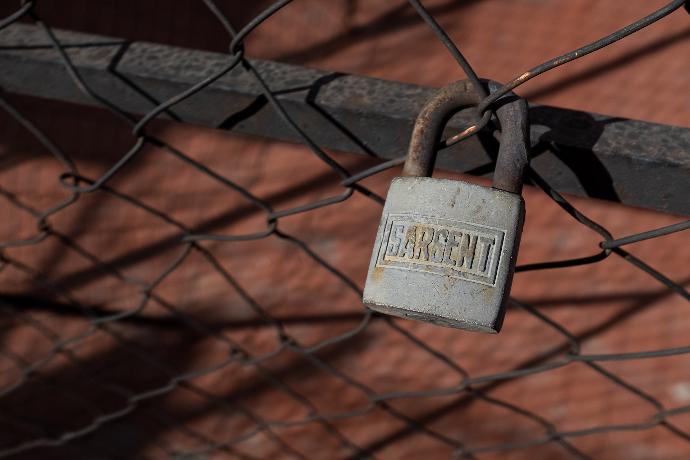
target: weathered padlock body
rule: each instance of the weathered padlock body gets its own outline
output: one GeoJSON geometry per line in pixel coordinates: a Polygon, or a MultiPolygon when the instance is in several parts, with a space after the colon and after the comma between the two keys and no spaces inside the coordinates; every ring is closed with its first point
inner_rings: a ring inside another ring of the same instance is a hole
{"type": "MultiPolygon", "coordinates": [[[[403,170],[403,177],[394,179],[389,190],[373,251],[363,296],[364,305],[380,312],[461,329],[497,333],[501,328],[514,270],[524,217],[524,203],[521,194],[524,170],[529,161],[529,134],[528,109],[525,101],[510,93],[498,99],[495,113],[500,125],[501,139],[491,188],[463,182],[430,178],[444,126],[453,114],[462,109],[480,103],[482,99],[475,86],[470,81],[456,81],[442,88],[426,103],[416,120],[403,170]]],[[[502,87],[494,82],[487,82],[491,92],[502,87]]]]}
{"type": "Polygon", "coordinates": [[[524,201],[520,195],[464,182],[424,177],[398,177],[391,184],[378,230],[363,296],[364,304],[375,311],[461,329],[496,333],[500,330],[511,284],[524,217],[524,201]]]}

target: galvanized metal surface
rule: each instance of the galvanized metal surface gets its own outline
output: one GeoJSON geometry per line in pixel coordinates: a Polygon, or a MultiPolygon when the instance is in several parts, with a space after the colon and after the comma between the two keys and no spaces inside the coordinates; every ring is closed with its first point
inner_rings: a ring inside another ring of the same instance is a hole
{"type": "Polygon", "coordinates": [[[501,328],[515,265],[524,216],[524,202],[520,195],[460,181],[419,177],[400,177],[393,181],[389,190],[375,242],[364,291],[363,301],[369,308],[384,313],[467,330],[497,333],[501,328]]]}
{"type": "MultiPolygon", "coordinates": [[[[690,130],[686,129],[544,106],[532,106],[530,110],[533,168],[553,186],[555,190],[690,216],[690,130]]],[[[326,72],[274,62],[252,61],[298,125],[309,132],[314,141],[325,147],[389,159],[400,157],[407,147],[414,120],[423,104],[433,93],[433,89],[364,77],[326,72]]],[[[60,40],[69,45],[68,53],[89,85],[132,113],[146,113],[160,101],[181,92],[227,63],[228,55],[147,43],[127,43],[123,40],[57,30],[60,40]]],[[[185,121],[283,140],[297,140],[294,133],[267,104],[259,86],[251,76],[237,68],[194,96],[178,104],[169,111],[185,121]]],[[[75,87],[44,34],[33,25],[14,24],[0,31],[0,84],[6,91],[85,104],[95,103],[75,87]]],[[[497,143],[491,135],[480,135],[457,144],[439,154],[438,165],[442,168],[487,176],[493,169],[497,143]]],[[[449,134],[463,129],[474,123],[472,114],[462,113],[449,124],[449,134]]]]}

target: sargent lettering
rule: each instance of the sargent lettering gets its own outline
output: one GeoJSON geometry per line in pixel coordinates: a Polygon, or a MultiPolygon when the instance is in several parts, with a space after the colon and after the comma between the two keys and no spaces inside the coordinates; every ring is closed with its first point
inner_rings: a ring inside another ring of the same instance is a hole
{"type": "Polygon", "coordinates": [[[503,233],[499,230],[468,224],[427,217],[414,216],[392,215],[387,221],[377,265],[433,272],[493,285],[493,279],[499,259],[503,233]]]}

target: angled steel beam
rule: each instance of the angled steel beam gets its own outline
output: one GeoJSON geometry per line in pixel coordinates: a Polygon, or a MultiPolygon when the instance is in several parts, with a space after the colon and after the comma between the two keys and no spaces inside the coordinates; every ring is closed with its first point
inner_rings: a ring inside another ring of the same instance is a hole
{"type": "MultiPolygon", "coordinates": [[[[559,191],[690,216],[690,129],[669,126],[545,106],[532,105],[530,112],[534,148],[533,168],[559,191]]],[[[365,154],[386,159],[397,157],[405,153],[416,114],[435,89],[366,77],[335,73],[269,61],[252,61],[293,118],[319,145],[335,150],[365,154]]],[[[66,31],[55,31],[81,74],[98,93],[131,113],[142,114],[152,109],[156,103],[177,94],[222,67],[229,59],[228,55],[150,43],[138,42],[66,31]]],[[[297,141],[296,135],[269,106],[251,76],[238,67],[199,93],[175,106],[171,111],[183,121],[282,140],[297,141]]],[[[91,105],[95,102],[82,94],[72,81],[44,33],[37,26],[14,24],[0,32],[0,84],[5,90],[21,94],[91,105]]],[[[497,147],[494,137],[483,135],[463,142],[441,153],[437,164],[443,169],[490,176],[497,147]]],[[[472,123],[469,113],[461,113],[451,121],[448,132],[456,132],[472,123]]]]}

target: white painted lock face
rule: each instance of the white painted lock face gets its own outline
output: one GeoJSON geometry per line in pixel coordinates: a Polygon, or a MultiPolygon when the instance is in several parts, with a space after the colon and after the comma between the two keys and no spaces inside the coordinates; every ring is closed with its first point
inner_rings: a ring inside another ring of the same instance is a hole
{"type": "Polygon", "coordinates": [[[380,312],[462,329],[489,332],[499,332],[512,279],[524,214],[524,202],[519,195],[464,182],[422,177],[401,177],[394,180],[391,185],[377,234],[364,292],[364,303],[370,308],[380,312]]]}

